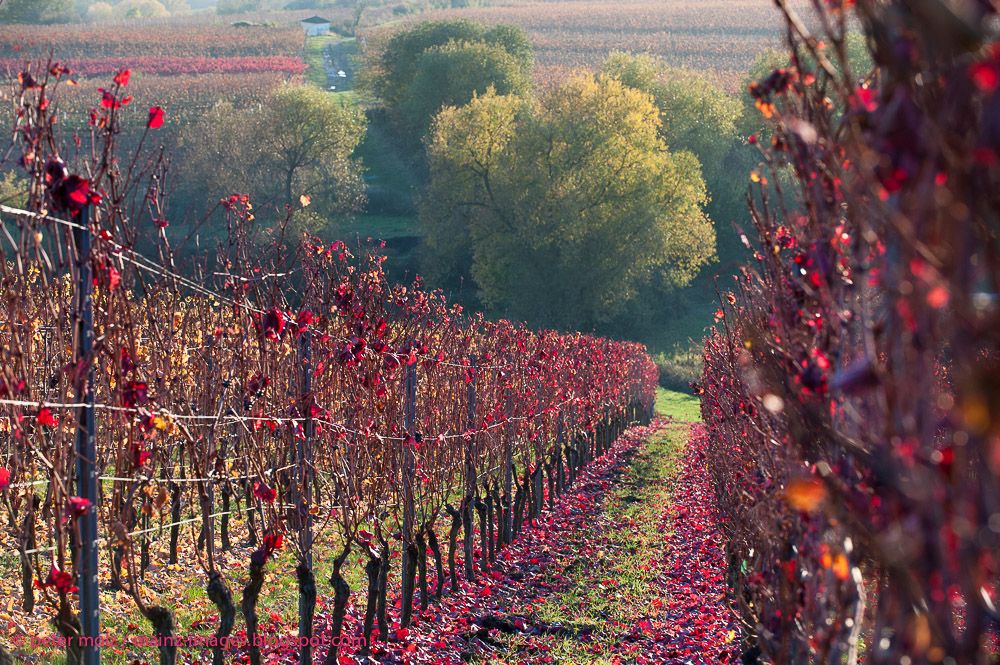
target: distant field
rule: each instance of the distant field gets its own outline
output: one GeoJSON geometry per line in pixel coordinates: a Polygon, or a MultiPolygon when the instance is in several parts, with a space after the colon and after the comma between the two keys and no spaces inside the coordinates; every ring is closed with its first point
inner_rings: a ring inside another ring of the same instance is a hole
{"type": "Polygon", "coordinates": [[[508,0],[490,7],[444,10],[422,13],[412,21],[450,17],[462,17],[490,24],[503,22],[516,24],[525,29],[535,48],[536,60],[536,77],[542,85],[550,85],[581,68],[593,69],[600,65],[610,51],[648,52],[663,57],[673,65],[711,72],[727,90],[735,91],[757,54],[768,47],[780,45],[782,27],[779,14],[768,0],[635,0],[619,2],[603,0],[508,0]]]}
{"type": "Polygon", "coordinates": [[[134,95],[135,103],[123,110],[123,119],[144,125],[149,106],[158,105],[165,108],[168,127],[177,127],[198,116],[218,100],[227,100],[240,109],[261,103],[269,92],[284,81],[301,80],[306,66],[302,58],[304,35],[299,25],[290,24],[286,27],[258,26],[236,27],[223,23],[183,19],[169,21],[91,26],[6,26],[0,33],[0,72],[18,73],[28,59],[40,58],[44,61],[52,50],[55,59],[69,66],[79,86],[62,86],[57,98],[64,126],[75,127],[87,124],[89,109],[97,105],[102,95],[97,88],[109,88],[114,72],[122,67],[133,70],[127,93],[134,95]]]}
{"type": "Polygon", "coordinates": [[[46,54],[53,47],[57,59],[140,58],[170,57],[175,58],[292,57],[300,54],[305,39],[300,26],[291,23],[286,27],[255,26],[237,27],[226,24],[191,18],[150,22],[137,22],[115,25],[55,25],[51,26],[11,25],[0,31],[0,58],[21,58],[46,54]]]}

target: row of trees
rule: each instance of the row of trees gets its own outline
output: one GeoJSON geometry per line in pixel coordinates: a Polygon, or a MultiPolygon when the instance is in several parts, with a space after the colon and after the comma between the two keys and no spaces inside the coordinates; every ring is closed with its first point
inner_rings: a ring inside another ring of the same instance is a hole
{"type": "MultiPolygon", "coordinates": [[[[519,28],[501,25],[489,28],[467,21],[426,22],[390,35],[370,36],[360,82],[381,104],[362,115],[316,91],[288,86],[274,93],[260,108],[234,109],[223,103],[188,126],[167,146],[184,165],[173,177],[175,209],[190,209],[194,220],[207,212],[203,190],[210,183],[212,200],[233,189],[250,193],[256,200],[294,208],[301,192],[312,198],[308,211],[297,210],[295,226],[323,235],[348,226],[348,216],[371,209],[377,214],[409,214],[413,198],[427,234],[420,269],[435,284],[492,310],[536,323],[620,332],[663,317],[665,299],[718,259],[727,264],[740,254],[731,222],[747,225],[743,185],[732,173],[751,169],[754,158],[747,136],[769,137],[753,105],[726,94],[705,76],[670,67],[650,56],[612,53],[597,76],[580,76],[555,90],[535,91],[530,80],[533,60],[530,44],[519,28]],[[365,164],[357,155],[374,153],[379,162],[398,160],[395,183],[383,178],[364,185],[365,164]],[[478,152],[491,152],[490,165],[473,164],[478,152]],[[619,121],[629,125],[629,137],[613,129],[619,121]],[[757,120],[747,121],[746,106],[757,120]]],[[[764,55],[758,68],[775,60],[776,55],[764,55]]]]}
{"type": "Polygon", "coordinates": [[[0,23],[17,24],[44,24],[131,19],[161,18],[190,12],[187,0],[5,0],[0,5],[0,23]]]}
{"type": "Polygon", "coordinates": [[[721,304],[716,331],[706,343],[702,412],[708,427],[706,448],[730,560],[730,577],[749,641],[746,659],[763,654],[771,663],[979,663],[994,662],[1000,566],[997,556],[999,394],[997,381],[1000,275],[997,240],[1000,144],[996,130],[1000,105],[1000,45],[995,38],[996,6],[985,2],[964,4],[855,1],[814,3],[816,35],[782,2],[789,33],[790,64],[767,73],[748,90],[757,109],[773,120],[752,200],[753,228],[745,240],[752,257],[721,304]],[[857,57],[851,23],[862,25],[871,59],[857,57]],[[871,71],[853,69],[866,59],[877,67],[871,71]]]}
{"type": "MultiPolygon", "coordinates": [[[[641,346],[469,316],[435,292],[386,283],[381,254],[371,249],[355,257],[345,244],[288,236],[289,215],[266,230],[246,195],[231,195],[222,202],[225,229],[213,260],[195,266],[196,279],[182,277],[166,228],[170,222],[161,182],[168,164],[159,150],[117,159],[116,146],[128,76],[118,75],[92,150],[72,164],[57,151],[55,106],[46,102],[62,75],[24,71],[16,103],[24,111],[13,135],[29,184],[26,211],[5,211],[7,235],[0,258],[5,297],[0,323],[0,408],[8,426],[0,443],[0,495],[9,526],[19,537],[23,610],[32,610],[36,588],[63,637],[96,636],[98,629],[97,574],[107,569],[113,584],[129,595],[160,638],[176,635],[173,610],[151,602],[142,577],[151,559],[152,522],[170,530],[170,560],[186,552],[203,572],[206,592],[218,610],[217,639],[232,635],[240,611],[250,643],[259,630],[257,606],[268,563],[281,548],[294,551],[300,598],[300,636],[311,638],[318,593],[312,557],[321,536],[335,543],[330,634],[341,636],[350,591],[342,571],[351,552],[364,553],[368,583],[362,635],[366,646],[389,635],[387,585],[390,552],[398,538],[404,559],[400,624],[445,591],[445,560],[435,526],[448,521],[450,591],[459,587],[455,550],[461,533],[465,579],[476,578],[475,538],[479,537],[479,567],[486,573],[498,550],[529,524],[623,428],[650,415],[657,372],[641,346]],[[249,517],[247,534],[253,546],[239,603],[233,597],[234,574],[219,555],[233,540],[227,519],[237,504],[249,517]],[[155,259],[134,249],[144,227],[156,229],[155,259]],[[184,505],[195,507],[197,527],[188,532],[179,516],[184,505]],[[428,573],[427,549],[434,553],[435,571],[428,573]],[[98,551],[103,542],[111,553],[107,563],[98,551]]],[[[69,662],[97,663],[97,652],[73,640],[69,662]]],[[[162,128],[162,110],[150,109],[147,136],[162,128]]],[[[176,662],[176,647],[160,647],[161,664],[176,662]]],[[[315,655],[303,646],[298,660],[310,663],[315,655]]],[[[260,649],[249,647],[250,662],[261,663],[260,649]]],[[[213,663],[224,662],[222,646],[213,649],[213,663]]],[[[334,647],[325,662],[338,662],[334,647]]]]}
{"type": "MultiPolygon", "coordinates": [[[[417,170],[426,174],[424,189],[417,194],[420,219],[429,234],[422,268],[432,281],[454,290],[473,282],[484,306],[544,324],[634,332],[645,321],[662,321],[665,301],[716,261],[727,271],[743,256],[737,227],[749,223],[744,180],[733,175],[752,171],[758,159],[754,142],[771,140],[771,132],[748,90],[738,97],[725,92],[707,75],[669,66],[654,56],[612,52],[596,75],[580,75],[552,90],[536,91],[529,82],[533,59],[529,42],[517,27],[500,25],[490,29],[463,20],[425,22],[405,31],[374,37],[365,54],[364,83],[384,107],[404,142],[422,138],[417,170]]],[[[853,72],[866,71],[870,63],[860,32],[848,30],[844,48],[853,72]]],[[[766,50],[749,69],[746,85],[789,61],[787,54],[766,50]]]]}

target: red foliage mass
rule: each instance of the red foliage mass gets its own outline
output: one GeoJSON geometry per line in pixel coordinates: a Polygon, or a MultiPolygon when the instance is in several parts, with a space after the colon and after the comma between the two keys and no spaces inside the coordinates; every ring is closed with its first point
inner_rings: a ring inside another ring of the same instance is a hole
{"type": "Polygon", "coordinates": [[[707,458],[744,625],[757,627],[753,640],[776,665],[800,662],[806,653],[817,662],[857,661],[859,636],[866,636],[869,662],[985,662],[996,658],[988,639],[997,627],[996,591],[1000,575],[994,517],[1000,513],[995,481],[1000,473],[1000,389],[995,361],[1000,355],[1000,262],[994,249],[1000,187],[1000,95],[995,3],[971,3],[961,18],[947,10],[933,20],[907,3],[860,1],[815,3],[826,44],[844,43],[842,13],[856,10],[873,46],[878,72],[852,72],[834,48],[822,52],[800,21],[788,15],[792,65],[766,77],[750,90],[764,114],[775,119],[774,137],[760,155],[779,191],[755,172],[751,210],[755,229],[744,239],[750,258],[737,276],[705,348],[702,413],[709,430],[707,458]],[[956,37],[957,25],[975,38],[956,37]]]}

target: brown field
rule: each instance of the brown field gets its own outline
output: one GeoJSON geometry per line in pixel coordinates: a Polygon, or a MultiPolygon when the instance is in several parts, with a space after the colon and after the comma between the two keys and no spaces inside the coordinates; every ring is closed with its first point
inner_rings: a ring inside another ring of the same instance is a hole
{"type": "Polygon", "coordinates": [[[620,2],[604,0],[508,0],[495,6],[434,11],[421,14],[412,21],[461,17],[489,24],[512,23],[524,28],[535,47],[537,80],[543,85],[550,85],[578,69],[595,69],[612,50],[656,54],[676,66],[711,72],[728,91],[736,91],[749,67],[762,50],[780,45],[783,27],[778,12],[769,0],[635,0],[620,2]]]}

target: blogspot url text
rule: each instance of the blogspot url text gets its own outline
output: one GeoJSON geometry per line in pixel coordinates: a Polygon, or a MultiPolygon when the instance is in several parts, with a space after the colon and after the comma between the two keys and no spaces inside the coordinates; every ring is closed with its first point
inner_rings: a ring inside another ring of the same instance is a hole
{"type": "Polygon", "coordinates": [[[147,648],[158,648],[164,646],[173,646],[179,648],[205,648],[238,649],[251,645],[263,648],[293,648],[329,646],[356,648],[364,645],[364,637],[346,636],[335,638],[327,636],[300,637],[296,636],[263,635],[258,634],[251,640],[239,635],[218,637],[197,635],[168,637],[149,635],[129,636],[123,639],[110,635],[103,635],[97,638],[84,637],[72,638],[56,635],[33,636],[27,635],[14,635],[10,638],[14,647],[39,648],[65,648],[72,642],[82,647],[95,646],[102,648],[120,648],[124,647],[147,648]]]}

